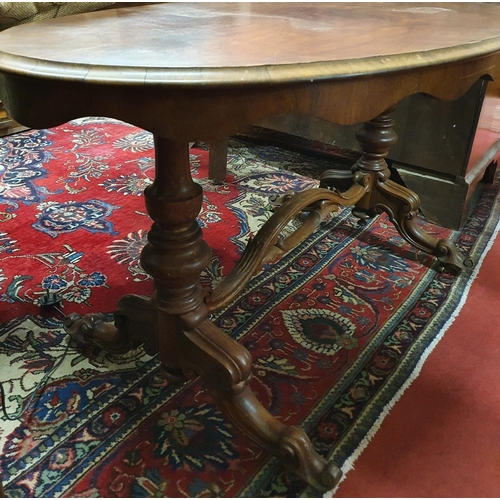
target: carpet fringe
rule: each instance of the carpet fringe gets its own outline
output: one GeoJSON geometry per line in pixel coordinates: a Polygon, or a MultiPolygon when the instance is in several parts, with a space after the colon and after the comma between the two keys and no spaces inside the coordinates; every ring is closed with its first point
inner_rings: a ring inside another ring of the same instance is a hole
{"type": "Polygon", "coordinates": [[[464,288],[464,292],[455,310],[438,334],[429,345],[422,355],[414,369],[408,378],[391,400],[384,408],[372,427],[350,457],[348,457],[341,468],[343,475],[336,487],[324,494],[322,498],[331,498],[336,492],[341,484],[345,479],[349,471],[353,470],[355,462],[366,448],[380,428],[383,422],[386,417],[408,388],[419,375],[424,364],[429,356],[443,337],[446,332],[458,316],[468,296],[471,287],[478,275],[485,257],[493,245],[500,231],[500,221],[498,221],[492,234],[482,253],[478,262],[474,268],[468,281],[464,288]]]}

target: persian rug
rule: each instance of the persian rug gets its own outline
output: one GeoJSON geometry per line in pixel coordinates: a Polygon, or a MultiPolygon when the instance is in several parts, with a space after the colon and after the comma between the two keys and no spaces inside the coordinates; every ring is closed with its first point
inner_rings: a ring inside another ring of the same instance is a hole
{"type": "MultiPolygon", "coordinates": [[[[70,346],[59,316],[40,313],[40,298],[50,290],[62,295],[64,313],[112,312],[119,297],[126,293],[149,295],[153,292],[152,279],[140,268],[139,255],[151,222],[143,206],[142,191],[151,181],[154,163],[152,135],[132,126],[105,118],[84,118],[50,130],[29,131],[0,140],[0,380],[5,388],[8,413],[24,412],[15,420],[0,419],[1,474],[8,497],[231,497],[318,496],[316,492],[282,469],[278,460],[254,446],[224,419],[199,380],[175,386],[162,376],[157,360],[138,349],[121,356],[70,346]],[[30,395],[47,372],[68,349],[63,361],[28,407],[30,395]]],[[[254,361],[252,386],[262,403],[285,424],[302,425],[323,457],[347,470],[380,424],[383,416],[418,372],[418,368],[463,304],[471,274],[437,274],[426,257],[406,244],[383,215],[361,227],[346,207],[324,222],[315,233],[275,264],[266,266],[233,302],[213,316],[216,324],[251,351],[254,361]]],[[[230,143],[227,182],[216,186],[207,179],[208,152],[203,145],[191,149],[192,174],[204,188],[204,203],[198,221],[213,252],[212,262],[201,278],[207,289],[228,273],[249,239],[272,213],[269,196],[317,185],[316,176],[333,161],[281,149],[234,140],[230,143]]],[[[421,221],[425,229],[436,236],[452,238],[464,253],[480,261],[494,231],[499,212],[496,184],[486,186],[464,230],[456,233],[421,221]]]]}

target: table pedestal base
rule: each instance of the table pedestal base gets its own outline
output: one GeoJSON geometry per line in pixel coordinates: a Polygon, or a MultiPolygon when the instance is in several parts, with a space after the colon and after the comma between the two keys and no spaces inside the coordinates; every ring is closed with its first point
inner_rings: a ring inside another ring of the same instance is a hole
{"type": "Polygon", "coordinates": [[[188,145],[155,137],[156,164],[155,181],[145,191],[146,208],[154,223],[148,234],[148,242],[141,254],[141,266],[154,278],[155,292],[153,298],[127,295],[120,299],[113,324],[106,322],[103,314],[70,315],[65,322],[65,330],[81,344],[88,344],[117,353],[143,345],[148,353],[156,353],[170,380],[177,381],[201,377],[223,413],[235,426],[258,445],[281,459],[282,463],[320,491],[331,490],[338,482],[342,474],[337,467],[329,464],[316,452],[304,431],[298,427],[284,425],[261,405],[250,388],[252,359],[248,351],[208,319],[209,313],[222,307],[233,299],[263,265],[304,240],[339,205],[349,206],[360,200],[369,190],[369,177],[361,173],[355,176],[356,182],[346,193],[339,194],[327,189],[314,189],[294,195],[278,208],[249,244],[237,265],[221,283],[208,296],[203,292],[200,283],[200,273],[210,262],[210,250],[203,240],[196,218],[202,206],[202,189],[191,180],[188,145]],[[301,227],[286,238],[281,238],[281,232],[300,211],[309,212],[301,227]]]}
{"type": "Polygon", "coordinates": [[[250,388],[252,358],[247,350],[208,319],[209,313],[223,307],[233,299],[264,264],[275,259],[301,242],[338,206],[356,206],[358,212],[371,216],[385,210],[402,236],[418,248],[436,255],[444,264],[460,268],[466,261],[449,241],[435,239],[421,230],[416,222],[419,199],[415,194],[389,180],[389,170],[384,158],[397,137],[392,128],[389,112],[365,124],[358,137],[365,153],[354,167],[354,185],[343,193],[322,187],[287,196],[249,244],[236,266],[220,284],[207,295],[203,293],[199,279],[201,271],[210,263],[210,250],[203,240],[196,218],[202,205],[202,189],[191,180],[188,144],[155,137],[156,166],[155,181],[145,191],[146,208],[154,223],[148,234],[148,242],[141,254],[141,266],[154,278],[155,292],[153,298],[127,295],[119,301],[114,325],[104,321],[104,315],[92,314],[84,316],[70,315],[64,327],[78,342],[121,353],[144,344],[147,353],[156,353],[172,382],[201,377],[223,413],[236,427],[258,445],[281,459],[282,463],[320,491],[332,490],[342,475],[337,467],[329,464],[316,452],[304,431],[297,427],[283,425],[261,405],[250,388]],[[282,231],[299,212],[308,213],[301,227],[286,238],[281,237],[282,231]]]}
{"type": "MultiPolygon", "coordinates": [[[[151,307],[147,315],[144,308],[129,310],[127,317],[117,314],[116,324],[106,323],[103,315],[69,316],[64,327],[78,341],[107,349],[113,352],[123,352],[124,346],[136,348],[147,338],[146,350],[151,350],[152,339],[160,337],[160,345],[170,344],[172,351],[167,353],[158,346],[160,358],[166,360],[162,365],[171,382],[180,382],[201,376],[219,408],[233,425],[261,447],[281,459],[282,463],[319,491],[328,491],[338,483],[342,473],[337,467],[329,464],[316,452],[304,431],[298,427],[283,425],[261,405],[250,388],[252,358],[246,349],[207,319],[203,321],[195,328],[189,328],[182,319],[151,307]],[[140,331],[142,341],[132,334],[133,330],[140,331]],[[135,316],[137,310],[142,316],[142,326],[135,316]],[[175,358],[177,364],[171,364],[175,358]],[[156,322],[158,329],[153,328],[156,322]]],[[[138,304],[143,300],[143,304],[155,302],[142,297],[126,296],[128,302],[133,297],[138,304]]]]}
{"type": "MultiPolygon", "coordinates": [[[[394,122],[391,117],[394,107],[374,119],[364,123],[360,131],[356,134],[356,138],[360,144],[363,155],[352,168],[353,172],[361,172],[370,176],[370,190],[355,206],[353,213],[363,221],[385,211],[401,236],[413,246],[436,257],[440,264],[440,270],[457,273],[464,269],[473,267],[472,259],[464,257],[453,243],[447,239],[438,239],[428,234],[419,226],[417,218],[420,202],[418,195],[412,191],[390,180],[390,171],[385,160],[390,148],[397,142],[397,135],[393,128],[394,122]]],[[[327,188],[335,188],[334,176],[330,176],[329,171],[325,171],[320,185],[327,188]]]]}

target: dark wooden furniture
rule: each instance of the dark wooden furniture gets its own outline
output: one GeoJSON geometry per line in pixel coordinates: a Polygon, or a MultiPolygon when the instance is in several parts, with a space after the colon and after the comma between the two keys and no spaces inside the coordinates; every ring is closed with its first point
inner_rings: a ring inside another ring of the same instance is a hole
{"type": "MultiPolygon", "coordinates": [[[[408,96],[399,103],[394,113],[395,127],[399,140],[389,152],[388,159],[392,167],[396,169],[405,185],[416,192],[421,198],[421,210],[429,221],[453,229],[459,229],[466,220],[470,210],[473,196],[481,179],[492,181],[500,153],[500,134],[496,123],[500,117],[500,85],[480,79],[461,97],[455,101],[445,102],[420,94],[408,96]]],[[[355,140],[355,132],[359,126],[341,126],[313,117],[294,115],[268,117],[259,126],[285,133],[331,144],[359,152],[359,146],[355,140]]],[[[223,178],[223,165],[219,163],[211,171],[217,173],[216,182],[223,178]]]]}
{"type": "Polygon", "coordinates": [[[227,418],[254,442],[280,458],[285,465],[319,490],[329,490],[339,481],[340,471],[317,454],[301,428],[286,426],[262,407],[249,387],[252,360],[247,350],[220,330],[209,320],[209,313],[227,304],[262,265],[292,247],[312,232],[326,214],[340,205],[356,205],[357,210],[369,216],[384,210],[403,236],[417,247],[436,256],[446,266],[463,267],[464,259],[449,240],[438,240],[422,231],[415,220],[420,200],[413,192],[392,182],[385,158],[397,139],[391,114],[397,102],[411,94],[421,92],[449,101],[460,97],[481,77],[500,79],[500,8],[493,4],[274,4],[188,4],[170,3],[92,13],[16,27],[0,34],[1,97],[19,123],[35,128],[47,128],[84,115],[104,115],[127,121],[152,132],[155,137],[156,170],[154,183],[145,190],[146,208],[154,222],[141,257],[142,267],[153,276],[156,290],[153,297],[124,296],[120,299],[113,326],[97,314],[69,318],[66,327],[77,339],[119,352],[142,344],[157,355],[173,380],[201,376],[227,418]],[[356,165],[353,186],[343,193],[317,188],[291,196],[261,228],[231,273],[208,296],[203,293],[198,275],[210,261],[210,251],[195,220],[202,203],[202,188],[191,180],[187,141],[217,141],[273,114],[306,114],[345,125],[365,122],[357,136],[363,154],[356,165]],[[283,241],[278,237],[282,229],[300,210],[309,212],[301,228],[283,241]],[[90,41],[92,50],[81,50],[90,41]]]}
{"type": "Polygon", "coordinates": [[[13,125],[13,121],[11,117],[9,115],[2,102],[1,100],[0,102],[0,134],[3,134],[9,128],[13,125]]]}
{"type": "Polygon", "coordinates": [[[25,130],[28,128],[21,125],[14,120],[10,115],[4,105],[2,101],[0,101],[0,137],[5,137],[3,136],[14,134],[25,130]]]}

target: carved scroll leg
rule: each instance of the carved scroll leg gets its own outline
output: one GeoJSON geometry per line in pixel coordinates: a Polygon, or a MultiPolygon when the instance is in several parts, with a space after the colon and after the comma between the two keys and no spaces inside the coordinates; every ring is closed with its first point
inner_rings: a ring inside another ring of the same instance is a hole
{"type": "MultiPolygon", "coordinates": [[[[116,328],[105,327],[102,318],[81,318],[79,337],[101,347],[117,347],[124,337],[124,344],[133,344],[138,341],[145,342],[152,349],[158,351],[158,358],[169,373],[182,373],[189,377],[200,374],[214,394],[222,410],[235,425],[258,444],[280,458],[293,471],[319,490],[324,491],[333,488],[340,478],[340,471],[319,456],[304,432],[300,428],[284,426],[260,405],[248,384],[251,377],[251,358],[247,350],[207,320],[208,311],[199,279],[200,272],[210,263],[210,250],[202,238],[201,230],[196,220],[202,205],[202,189],[191,180],[187,143],[177,143],[155,136],[156,170],[154,183],[145,190],[145,199],[148,213],[155,222],[148,234],[148,242],[141,254],[141,263],[145,271],[153,276],[156,291],[153,299],[127,299],[120,303],[121,314],[115,316],[116,328]]],[[[78,322],[73,320],[71,327],[78,333],[78,322]]]]}
{"type": "Polygon", "coordinates": [[[419,226],[417,217],[420,200],[418,195],[406,188],[397,184],[390,180],[378,184],[374,187],[380,194],[383,200],[374,207],[377,211],[385,211],[401,236],[418,249],[436,256],[445,268],[451,271],[459,271],[465,268],[474,267],[472,259],[464,257],[456,246],[449,239],[438,239],[428,234],[419,226]]]}
{"type": "Polygon", "coordinates": [[[420,204],[420,200],[417,194],[408,189],[397,184],[390,180],[390,171],[385,160],[390,147],[396,143],[397,135],[393,129],[394,122],[391,116],[393,107],[376,118],[365,123],[356,135],[364,155],[353,165],[353,171],[359,171],[371,176],[371,190],[355,205],[358,213],[370,216],[374,213],[386,212],[401,236],[418,249],[436,256],[442,264],[441,268],[446,268],[451,271],[455,272],[474,266],[471,258],[465,258],[451,241],[447,239],[439,240],[425,232],[419,225],[416,218],[420,204]]]}
{"type": "Polygon", "coordinates": [[[100,313],[91,313],[84,316],[73,314],[68,315],[63,324],[65,330],[79,345],[90,345],[114,353],[123,353],[144,344],[146,350],[150,355],[158,351],[155,329],[155,311],[151,298],[134,295],[125,295],[120,300],[115,315],[115,324],[106,321],[105,315],[100,313]]]}
{"type": "Polygon", "coordinates": [[[206,320],[195,329],[183,331],[177,352],[185,352],[190,354],[180,360],[181,366],[189,377],[198,374],[202,377],[214,396],[220,409],[234,425],[257,444],[279,458],[285,466],[321,492],[330,490],[337,484],[341,476],[341,471],[335,466],[327,463],[316,451],[304,431],[298,427],[286,426],[273,417],[259,402],[249,387],[252,359],[247,350],[220,330],[210,320],[206,320]]]}

